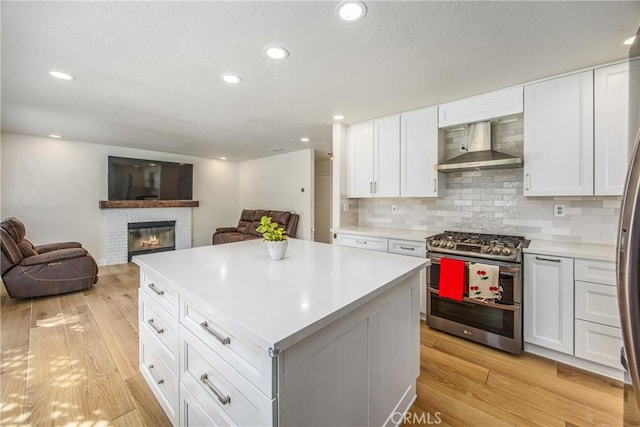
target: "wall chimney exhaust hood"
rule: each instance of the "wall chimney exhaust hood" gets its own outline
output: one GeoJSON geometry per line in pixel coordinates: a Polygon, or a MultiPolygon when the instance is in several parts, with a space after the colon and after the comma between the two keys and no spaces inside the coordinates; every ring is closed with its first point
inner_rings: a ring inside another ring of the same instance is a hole
{"type": "Polygon", "coordinates": [[[491,142],[491,121],[484,121],[467,125],[467,143],[464,148],[467,152],[447,160],[435,166],[436,170],[442,172],[453,172],[471,170],[500,169],[507,168],[517,168],[522,167],[522,158],[493,150],[491,142]]]}

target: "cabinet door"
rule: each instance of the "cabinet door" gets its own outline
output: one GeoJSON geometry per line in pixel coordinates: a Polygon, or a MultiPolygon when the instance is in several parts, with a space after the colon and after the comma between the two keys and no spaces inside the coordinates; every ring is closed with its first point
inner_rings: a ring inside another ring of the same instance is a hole
{"type": "Polygon", "coordinates": [[[439,127],[443,128],[460,124],[476,122],[513,114],[522,113],[523,109],[523,88],[521,86],[512,88],[500,90],[439,105],[439,127]]]}
{"type": "Polygon", "coordinates": [[[438,172],[434,170],[434,166],[440,161],[440,138],[441,132],[438,128],[438,110],[436,106],[401,114],[401,138],[400,151],[401,155],[400,172],[400,197],[438,197],[438,172]]]}
{"type": "Polygon", "coordinates": [[[573,259],[553,256],[526,254],[524,268],[524,298],[523,302],[524,324],[524,341],[561,352],[573,354],[574,337],[573,332],[574,309],[573,294],[574,285],[573,276],[573,259]]]}
{"type": "Polygon", "coordinates": [[[374,161],[373,165],[374,175],[374,197],[399,197],[400,193],[400,178],[399,174],[400,162],[400,115],[395,115],[388,117],[374,120],[374,161]]]}
{"type": "Polygon", "coordinates": [[[595,160],[594,171],[594,189],[595,195],[622,195],[623,187],[627,169],[630,150],[632,149],[637,128],[637,114],[629,115],[629,73],[640,73],[640,60],[637,60],[596,69],[594,76],[594,134],[595,138],[594,145],[595,160]],[[633,125],[629,121],[632,116],[636,120],[633,125]]]}
{"type": "Polygon", "coordinates": [[[525,86],[524,137],[524,171],[525,175],[524,196],[558,196],[593,195],[593,71],[588,71],[525,86]]]}
{"type": "Polygon", "coordinates": [[[350,126],[347,141],[347,193],[348,197],[355,198],[373,197],[373,161],[374,157],[373,142],[373,121],[355,124],[350,126]]]}

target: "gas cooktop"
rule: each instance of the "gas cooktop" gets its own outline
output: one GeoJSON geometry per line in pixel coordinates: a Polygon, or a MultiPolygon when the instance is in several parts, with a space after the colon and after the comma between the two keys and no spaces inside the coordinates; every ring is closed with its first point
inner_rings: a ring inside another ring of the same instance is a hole
{"type": "Polygon", "coordinates": [[[461,256],[477,257],[489,259],[517,262],[521,262],[521,253],[522,249],[528,247],[529,241],[522,236],[517,236],[464,232],[446,231],[439,234],[427,237],[427,251],[436,253],[453,254],[461,256]]]}

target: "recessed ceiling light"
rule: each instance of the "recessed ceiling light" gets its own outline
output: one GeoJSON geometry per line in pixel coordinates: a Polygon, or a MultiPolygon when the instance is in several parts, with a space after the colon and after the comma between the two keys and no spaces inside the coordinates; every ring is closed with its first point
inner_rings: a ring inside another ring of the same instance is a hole
{"type": "Polygon", "coordinates": [[[309,142],[309,138],[305,137],[303,137],[302,139],[301,137],[301,142],[309,142]]]}
{"type": "Polygon", "coordinates": [[[356,22],[360,20],[365,16],[367,11],[366,7],[364,3],[359,1],[344,1],[338,5],[337,11],[340,18],[346,21],[351,22],[356,22]]]}
{"type": "Polygon", "coordinates": [[[273,59],[285,59],[289,56],[289,52],[284,47],[278,46],[269,46],[264,49],[264,53],[269,57],[273,59]]]}
{"type": "Polygon", "coordinates": [[[221,160],[227,160],[227,157],[223,157],[225,156],[218,158],[221,160]]]}
{"type": "Polygon", "coordinates": [[[75,79],[75,77],[69,74],[63,72],[52,70],[53,71],[49,71],[49,74],[54,77],[65,80],[71,80],[75,79]]]}
{"type": "Polygon", "coordinates": [[[52,134],[47,135],[51,138],[59,139],[63,137],[60,136],[62,135],[52,134]]]}
{"type": "Polygon", "coordinates": [[[635,37],[637,36],[633,36],[627,39],[622,43],[625,45],[632,45],[635,40],[635,37]]]}
{"type": "Polygon", "coordinates": [[[344,118],[344,116],[342,115],[334,115],[333,118],[335,120],[343,120],[344,118]]]}
{"type": "Polygon", "coordinates": [[[242,78],[239,76],[235,74],[229,73],[222,73],[220,77],[226,82],[232,84],[238,84],[242,82],[242,78]]]}

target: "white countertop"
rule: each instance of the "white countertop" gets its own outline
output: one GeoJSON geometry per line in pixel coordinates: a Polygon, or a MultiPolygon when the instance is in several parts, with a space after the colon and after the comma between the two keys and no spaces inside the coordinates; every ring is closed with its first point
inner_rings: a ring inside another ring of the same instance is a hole
{"type": "Polygon", "coordinates": [[[397,255],[289,238],[287,254],[285,260],[275,261],[270,259],[263,241],[257,240],[135,256],[133,262],[154,274],[188,298],[235,329],[239,328],[266,350],[271,347],[283,350],[387,290],[429,264],[427,259],[397,255]]]}
{"type": "Polygon", "coordinates": [[[430,231],[416,230],[409,230],[386,228],[369,227],[350,226],[330,229],[332,233],[340,233],[367,236],[408,240],[426,242],[426,238],[439,232],[430,231]]]}
{"type": "Polygon", "coordinates": [[[528,248],[524,248],[523,252],[537,254],[589,259],[605,261],[616,261],[616,247],[612,245],[583,243],[563,242],[548,240],[532,240],[528,248]]]}

